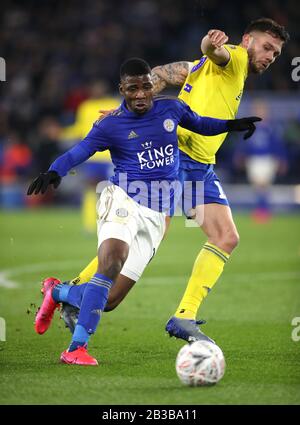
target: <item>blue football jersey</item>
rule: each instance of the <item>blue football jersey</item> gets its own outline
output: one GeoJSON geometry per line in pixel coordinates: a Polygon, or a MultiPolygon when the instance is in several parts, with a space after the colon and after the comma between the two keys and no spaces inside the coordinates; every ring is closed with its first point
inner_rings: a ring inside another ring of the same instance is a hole
{"type": "Polygon", "coordinates": [[[195,132],[207,135],[216,135],[227,131],[227,121],[199,116],[191,110],[187,104],[177,98],[159,97],[154,99],[152,108],[144,114],[137,114],[128,110],[124,100],[118,110],[94,123],[93,127],[86,137],[78,144],[56,160],[51,166],[49,170],[56,170],[60,176],[64,176],[73,167],[84,161],[98,151],[109,149],[114,167],[114,173],[111,179],[112,183],[121,186],[130,196],[143,205],[153,209],[170,213],[169,208],[174,206],[174,192],[179,193],[179,186],[173,184],[178,180],[179,158],[177,135],[177,125],[181,126],[195,132]],[[170,192],[166,191],[169,186],[170,192]]]}

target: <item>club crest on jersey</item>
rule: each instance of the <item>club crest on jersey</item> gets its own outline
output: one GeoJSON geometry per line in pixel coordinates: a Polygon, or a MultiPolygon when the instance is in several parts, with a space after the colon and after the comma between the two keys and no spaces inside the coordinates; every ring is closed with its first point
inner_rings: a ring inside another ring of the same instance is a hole
{"type": "Polygon", "coordinates": [[[120,208],[116,210],[116,215],[119,217],[124,218],[128,216],[128,211],[124,208],[120,208]]]}
{"type": "Polygon", "coordinates": [[[166,119],[166,121],[165,119],[163,123],[164,129],[168,132],[172,132],[174,130],[175,126],[175,124],[173,120],[171,119],[166,119]]]}

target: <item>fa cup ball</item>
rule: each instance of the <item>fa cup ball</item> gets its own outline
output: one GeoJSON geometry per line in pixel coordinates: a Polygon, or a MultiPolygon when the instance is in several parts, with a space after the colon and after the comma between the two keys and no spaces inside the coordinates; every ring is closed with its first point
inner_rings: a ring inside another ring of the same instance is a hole
{"type": "Polygon", "coordinates": [[[216,384],[223,376],[225,372],[225,359],[222,350],[214,343],[207,341],[198,340],[190,344],[187,344],[182,347],[178,353],[176,360],[176,371],[179,378],[182,383],[189,386],[202,386],[216,384]]]}

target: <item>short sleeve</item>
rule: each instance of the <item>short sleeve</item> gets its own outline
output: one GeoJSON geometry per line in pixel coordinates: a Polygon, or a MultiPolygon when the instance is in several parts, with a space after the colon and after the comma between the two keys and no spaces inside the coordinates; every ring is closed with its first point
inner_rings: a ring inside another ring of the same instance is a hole
{"type": "Polygon", "coordinates": [[[229,62],[223,67],[222,67],[225,72],[232,75],[237,74],[244,74],[245,78],[247,77],[248,69],[248,55],[246,49],[240,46],[232,45],[224,45],[223,47],[227,50],[230,56],[229,62]]]}

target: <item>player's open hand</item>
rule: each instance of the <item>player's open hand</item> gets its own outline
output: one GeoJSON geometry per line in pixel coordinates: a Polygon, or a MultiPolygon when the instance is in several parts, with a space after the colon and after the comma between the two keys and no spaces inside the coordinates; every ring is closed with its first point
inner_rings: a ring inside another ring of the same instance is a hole
{"type": "Polygon", "coordinates": [[[228,37],[223,31],[215,29],[211,29],[207,34],[211,44],[214,48],[219,48],[226,44],[229,38],[228,37]]]}
{"type": "Polygon", "coordinates": [[[40,193],[44,194],[49,186],[49,185],[53,185],[55,189],[58,187],[61,181],[61,178],[56,171],[48,171],[45,173],[41,173],[30,185],[27,192],[27,195],[31,195],[34,193],[36,196],[39,192],[40,193]]]}
{"type": "Polygon", "coordinates": [[[256,117],[247,117],[245,118],[232,120],[228,120],[227,123],[228,131],[247,131],[244,136],[244,139],[247,139],[251,137],[256,129],[256,127],[254,123],[257,122],[262,121],[262,118],[256,117]]]}

